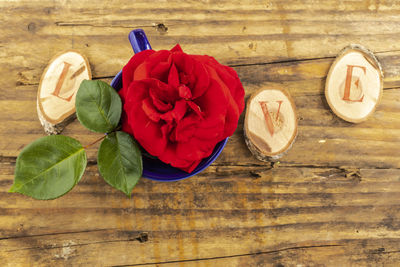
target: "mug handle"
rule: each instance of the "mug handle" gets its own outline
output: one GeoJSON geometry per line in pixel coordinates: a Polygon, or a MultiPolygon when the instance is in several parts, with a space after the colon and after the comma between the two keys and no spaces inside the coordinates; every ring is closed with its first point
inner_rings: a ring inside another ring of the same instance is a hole
{"type": "Polygon", "coordinates": [[[145,30],[139,29],[135,29],[130,32],[128,37],[132,47],[135,54],[140,52],[144,50],[147,50],[152,49],[144,31],[145,30]]]}

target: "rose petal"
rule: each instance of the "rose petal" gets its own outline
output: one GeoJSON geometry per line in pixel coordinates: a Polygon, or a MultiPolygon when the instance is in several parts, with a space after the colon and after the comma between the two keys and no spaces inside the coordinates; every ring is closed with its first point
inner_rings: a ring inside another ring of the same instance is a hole
{"type": "Polygon", "coordinates": [[[172,122],[174,118],[173,119],[172,111],[168,111],[170,112],[167,112],[161,115],[160,118],[165,121],[165,122],[170,123],[172,122]]]}
{"type": "MultiPolygon", "coordinates": [[[[222,81],[216,70],[208,66],[207,69],[210,74],[210,78],[212,79],[212,85],[209,87],[215,88],[212,92],[221,91],[224,95],[224,101],[220,101],[225,104],[225,113],[221,113],[211,106],[208,108],[206,108],[201,105],[200,106],[204,109],[219,115],[224,114],[225,118],[224,123],[225,124],[224,137],[232,135],[236,129],[239,117],[244,107],[244,103],[238,106],[237,102],[233,97],[230,89],[227,84],[222,81]]],[[[212,102],[208,97],[204,102],[208,104],[212,102]]],[[[206,95],[211,95],[208,93],[212,88],[208,88],[206,95]]],[[[244,91],[242,88],[242,96],[244,96],[244,91]]],[[[236,84],[230,85],[230,87],[236,86],[236,84]]],[[[240,101],[244,102],[243,98],[241,99],[240,101]]]]}
{"type": "Polygon", "coordinates": [[[141,101],[146,98],[148,97],[148,87],[145,81],[133,81],[129,86],[127,90],[129,97],[125,99],[124,108],[124,110],[128,110],[137,105],[141,105],[141,101]]]}
{"type": "Polygon", "coordinates": [[[179,87],[178,85],[179,96],[182,98],[186,99],[190,99],[192,98],[192,94],[190,89],[185,85],[180,85],[179,87]]]}
{"type": "Polygon", "coordinates": [[[133,131],[128,121],[128,119],[125,112],[123,112],[121,116],[122,126],[122,131],[126,132],[132,135],[133,135],[133,131]]]}
{"type": "Polygon", "coordinates": [[[176,102],[174,107],[173,110],[172,110],[161,115],[160,118],[168,122],[170,122],[173,120],[175,120],[177,122],[179,122],[184,116],[187,110],[187,108],[186,101],[182,99],[176,102]]]}
{"type": "Polygon", "coordinates": [[[183,52],[183,51],[179,44],[177,44],[169,51],[174,52],[183,52]]]}
{"type": "Polygon", "coordinates": [[[167,79],[170,65],[171,61],[169,59],[170,53],[171,55],[170,51],[166,50],[161,50],[149,56],[146,60],[146,70],[148,74],[145,78],[154,78],[166,83],[168,82],[167,79]]]}
{"type": "Polygon", "coordinates": [[[240,113],[243,111],[244,107],[244,96],[245,94],[244,89],[236,72],[231,68],[230,67],[221,65],[221,68],[217,68],[217,72],[221,79],[226,85],[230,90],[231,94],[237,105],[240,113]]]}
{"type": "Polygon", "coordinates": [[[161,62],[168,62],[171,54],[171,52],[167,50],[160,50],[155,53],[154,53],[148,57],[147,61],[150,63],[153,68],[159,64],[161,62]]]}
{"type": "Polygon", "coordinates": [[[212,67],[212,69],[216,70],[217,74],[225,85],[229,88],[229,90],[237,105],[240,113],[244,110],[244,96],[245,92],[238,76],[235,70],[230,67],[221,64],[212,57],[208,56],[203,56],[193,55],[192,57],[199,61],[207,65],[212,67]]]}
{"type": "Polygon", "coordinates": [[[134,55],[123,68],[122,73],[122,84],[123,86],[119,93],[123,99],[125,99],[127,94],[126,90],[127,90],[129,86],[133,79],[133,74],[137,67],[144,62],[144,61],[147,57],[156,52],[153,50],[145,50],[141,52],[134,55]]]}
{"type": "Polygon", "coordinates": [[[137,67],[135,71],[133,76],[133,80],[137,81],[149,78],[151,78],[150,73],[149,75],[150,69],[150,65],[149,63],[145,61],[137,67]]]}
{"type": "Polygon", "coordinates": [[[177,146],[176,142],[172,144],[168,144],[163,154],[159,156],[159,159],[164,162],[173,166],[174,167],[179,168],[185,171],[190,173],[191,172],[196,168],[201,161],[201,159],[197,160],[188,160],[184,158],[181,158],[177,157],[177,151],[176,153],[177,146]]]}
{"type": "Polygon", "coordinates": [[[157,122],[161,119],[160,118],[162,115],[158,112],[157,111],[153,105],[150,99],[148,98],[146,98],[146,99],[142,101],[142,108],[144,112],[148,117],[151,120],[155,122],[157,122]]]}
{"type": "Polygon", "coordinates": [[[201,109],[197,104],[192,101],[187,101],[188,106],[194,111],[196,115],[200,117],[200,119],[203,119],[204,118],[204,114],[201,110],[201,109]]]}
{"type": "Polygon", "coordinates": [[[194,101],[201,109],[203,111],[206,118],[214,117],[218,117],[220,116],[225,117],[226,112],[228,103],[227,102],[227,97],[226,88],[222,85],[221,85],[215,78],[211,80],[210,85],[207,91],[200,97],[194,100],[194,101]]]}
{"type": "Polygon", "coordinates": [[[151,55],[157,52],[153,50],[145,50],[138,53],[131,57],[131,58],[128,62],[123,68],[123,73],[122,71],[123,77],[123,84],[128,85],[129,85],[133,78],[133,74],[136,68],[141,64],[151,55]]]}
{"type": "Polygon", "coordinates": [[[225,117],[220,116],[218,117],[210,117],[206,120],[203,120],[199,125],[195,135],[196,138],[202,140],[215,140],[215,142],[221,141],[222,140],[227,137],[224,133],[225,127],[225,117]]]}
{"type": "Polygon", "coordinates": [[[149,79],[145,81],[148,83],[149,90],[153,91],[152,94],[156,97],[162,101],[166,103],[173,103],[179,99],[179,95],[177,90],[162,82],[158,80],[154,79],[149,79]]]}
{"type": "Polygon", "coordinates": [[[183,72],[190,75],[191,74],[193,73],[194,65],[195,63],[190,56],[182,52],[183,53],[175,53],[171,54],[171,59],[172,61],[175,65],[178,70],[178,72],[183,72]]]}
{"type": "Polygon", "coordinates": [[[201,159],[196,161],[191,162],[191,164],[189,166],[185,167],[181,167],[181,169],[189,173],[193,172],[197,166],[198,166],[201,161],[201,159]]]}
{"type": "Polygon", "coordinates": [[[190,115],[186,117],[183,120],[178,123],[173,132],[173,140],[179,142],[184,142],[184,143],[188,142],[195,133],[198,125],[199,123],[196,117],[197,116],[190,115]]]}
{"type": "Polygon", "coordinates": [[[166,103],[158,98],[156,94],[155,95],[155,90],[149,90],[149,94],[152,100],[154,106],[161,112],[166,112],[172,109],[173,107],[170,103],[166,103]]]}
{"type": "Polygon", "coordinates": [[[189,145],[189,142],[185,143],[183,142],[178,144],[176,151],[176,156],[179,158],[185,158],[185,159],[194,161],[203,159],[204,158],[209,156],[212,152],[217,142],[210,142],[210,140],[202,140],[194,138],[192,138],[189,145]]]}
{"type": "Polygon", "coordinates": [[[229,136],[233,134],[237,127],[238,120],[240,115],[244,108],[244,90],[242,85],[235,71],[229,67],[221,65],[221,67],[216,69],[218,75],[222,81],[222,83],[228,88],[230,93],[228,96],[228,108],[225,123],[225,128],[224,135],[229,136]]]}
{"type": "Polygon", "coordinates": [[[172,65],[169,71],[168,80],[168,84],[173,87],[177,88],[179,85],[179,77],[178,72],[175,66],[176,65],[172,63],[172,65]]]}
{"type": "Polygon", "coordinates": [[[188,85],[189,81],[190,83],[189,75],[185,74],[187,73],[181,72],[179,74],[179,79],[181,84],[188,85]]]}
{"type": "Polygon", "coordinates": [[[166,77],[167,77],[168,72],[171,64],[170,62],[161,62],[155,66],[151,71],[150,76],[153,78],[167,83],[168,82],[166,77]]]}
{"type": "Polygon", "coordinates": [[[168,140],[168,137],[171,141],[175,142],[169,138],[171,137],[171,136],[174,129],[174,127],[172,123],[168,123],[161,126],[161,130],[164,137],[168,140]]]}
{"type": "Polygon", "coordinates": [[[195,65],[196,81],[194,86],[193,93],[193,99],[195,99],[203,95],[206,90],[208,89],[210,82],[210,76],[204,64],[199,63],[195,65]]]}
{"type": "Polygon", "coordinates": [[[135,138],[144,149],[149,153],[154,156],[158,156],[163,154],[167,144],[167,140],[163,133],[161,129],[161,124],[151,121],[148,117],[144,112],[141,106],[134,106],[127,115],[135,138]]]}
{"type": "Polygon", "coordinates": [[[175,121],[179,122],[184,116],[187,110],[187,106],[186,101],[182,99],[182,100],[177,101],[173,110],[172,111],[173,116],[175,120],[175,121]]]}

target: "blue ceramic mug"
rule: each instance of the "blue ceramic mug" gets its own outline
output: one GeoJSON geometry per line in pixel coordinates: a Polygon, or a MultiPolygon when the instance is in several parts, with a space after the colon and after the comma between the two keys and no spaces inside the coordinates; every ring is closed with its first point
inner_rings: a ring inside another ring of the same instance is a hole
{"type": "MultiPolygon", "coordinates": [[[[227,142],[228,138],[226,138],[215,146],[214,150],[210,156],[202,160],[196,168],[190,173],[185,172],[179,169],[167,164],[163,162],[158,159],[149,157],[143,154],[143,177],[153,180],[160,181],[175,181],[183,179],[188,178],[197,174],[205,169],[214,162],[216,158],[220,155],[227,142]]],[[[134,52],[134,53],[138,53],[144,50],[151,49],[150,44],[143,30],[141,29],[136,29],[131,31],[129,35],[129,39],[134,52]]],[[[111,83],[111,86],[118,91],[122,88],[122,71],[120,71],[114,78],[111,83]]]]}

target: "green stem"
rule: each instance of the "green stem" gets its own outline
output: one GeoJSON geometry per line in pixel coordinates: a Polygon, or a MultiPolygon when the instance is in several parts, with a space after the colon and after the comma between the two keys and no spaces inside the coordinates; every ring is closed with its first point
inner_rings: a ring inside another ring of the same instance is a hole
{"type": "Polygon", "coordinates": [[[98,142],[102,140],[106,137],[107,137],[107,135],[117,131],[121,129],[122,127],[122,125],[118,125],[118,127],[114,129],[114,130],[109,133],[105,133],[104,136],[103,136],[100,138],[96,140],[92,143],[85,146],[84,149],[86,149],[92,146],[98,142]]]}
{"type": "Polygon", "coordinates": [[[106,133],[105,135],[91,143],[85,146],[84,149],[86,149],[92,146],[98,142],[104,139],[107,135],[106,133]]]}

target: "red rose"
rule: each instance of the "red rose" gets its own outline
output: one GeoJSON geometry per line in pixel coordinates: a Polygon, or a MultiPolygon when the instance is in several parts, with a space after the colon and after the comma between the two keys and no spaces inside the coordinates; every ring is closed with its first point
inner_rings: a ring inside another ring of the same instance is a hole
{"type": "Polygon", "coordinates": [[[147,152],[157,157],[162,161],[180,169],[190,172],[199,164],[201,160],[211,154],[216,144],[234,133],[240,115],[244,108],[244,90],[236,72],[232,68],[220,64],[211,56],[189,55],[183,52],[178,44],[173,49],[156,51],[152,50],[146,50],[134,55],[123,69],[123,87],[119,93],[124,103],[123,107],[124,111],[122,125],[124,131],[132,134],[135,138],[147,152]]]}

